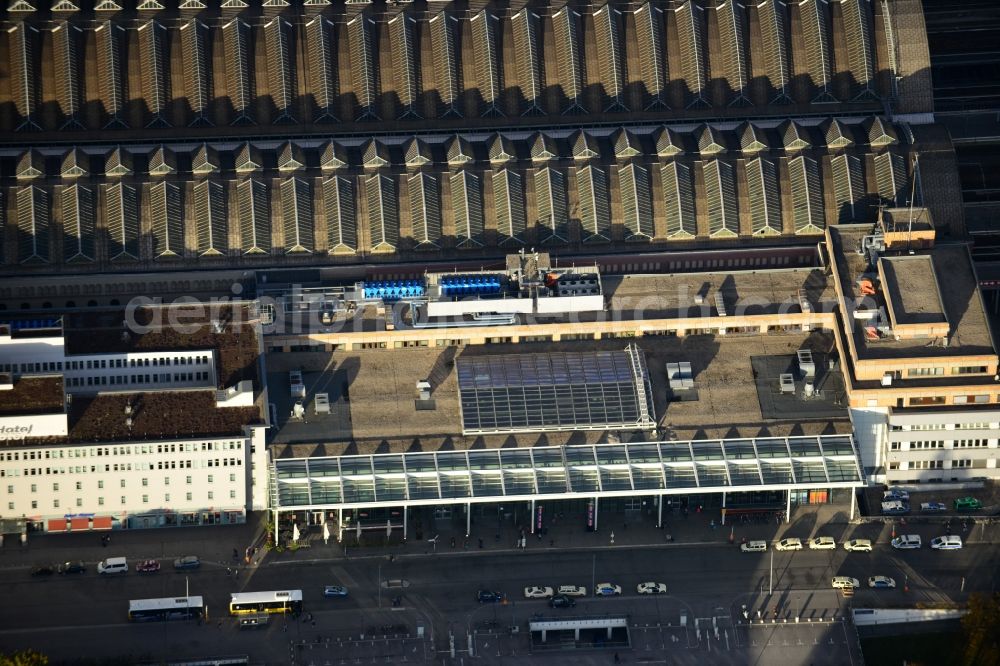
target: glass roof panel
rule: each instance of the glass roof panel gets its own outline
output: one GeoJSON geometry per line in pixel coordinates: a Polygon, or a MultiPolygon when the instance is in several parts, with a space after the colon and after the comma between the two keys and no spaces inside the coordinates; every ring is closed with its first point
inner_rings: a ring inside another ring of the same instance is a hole
{"type": "Polygon", "coordinates": [[[754,462],[737,464],[732,462],[728,463],[730,478],[733,485],[758,485],[762,482],[758,469],[758,462],[754,462]]]}
{"type": "Polygon", "coordinates": [[[340,467],[337,458],[319,458],[315,459],[310,459],[308,465],[309,471],[309,475],[313,477],[336,476],[340,476],[340,467]]]}
{"type": "Polygon", "coordinates": [[[600,491],[597,469],[588,470],[576,469],[570,469],[570,481],[573,493],[591,493],[600,491]]]}
{"type": "Polygon", "coordinates": [[[534,461],[535,467],[563,467],[563,461],[561,449],[553,447],[535,447],[531,451],[534,461]]]}
{"type": "Polygon", "coordinates": [[[837,436],[827,436],[822,439],[822,447],[825,455],[832,456],[836,455],[851,456],[855,454],[850,436],[837,436]]]}
{"type": "Polygon", "coordinates": [[[664,488],[664,483],[662,469],[662,465],[655,468],[646,468],[632,467],[632,474],[636,490],[645,490],[660,489],[664,488]]]}
{"type": "Polygon", "coordinates": [[[628,462],[626,455],[626,449],[625,445],[614,445],[610,446],[594,446],[598,464],[604,465],[613,464],[624,464],[628,462]]]}
{"type": "Polygon", "coordinates": [[[440,478],[441,490],[442,497],[447,498],[460,498],[471,497],[472,493],[471,488],[471,482],[469,474],[442,474],[440,478]]]}
{"type": "Polygon", "coordinates": [[[694,454],[695,460],[701,461],[710,460],[723,460],[723,455],[721,442],[717,441],[697,441],[692,443],[692,447],[694,454]]]}
{"type": "Polygon", "coordinates": [[[315,481],[310,486],[311,498],[313,504],[333,503],[339,503],[341,500],[341,486],[339,481],[331,482],[321,482],[315,481]]]}
{"type": "Polygon", "coordinates": [[[535,493],[534,472],[511,472],[505,471],[503,474],[505,491],[507,495],[522,495],[535,493]]]}
{"type": "Polygon", "coordinates": [[[379,502],[398,501],[405,500],[407,483],[405,477],[376,477],[375,482],[375,491],[379,502]]]}
{"type": "Polygon", "coordinates": [[[524,468],[532,468],[531,452],[526,449],[501,449],[500,453],[501,467],[505,469],[524,468]]]}
{"type": "Polygon", "coordinates": [[[775,439],[761,439],[755,440],[756,447],[760,458],[785,458],[789,457],[788,449],[784,439],[777,438],[775,439]]]}
{"type": "Polygon", "coordinates": [[[436,467],[434,454],[428,453],[414,453],[405,455],[405,464],[408,472],[432,472],[436,471],[436,467]]]}
{"type": "Polygon", "coordinates": [[[471,474],[473,493],[475,497],[503,497],[503,489],[500,472],[494,473],[477,473],[471,474]]]}
{"type": "Polygon", "coordinates": [[[592,466],[596,464],[596,460],[593,446],[574,446],[572,447],[567,447],[565,453],[567,465],[574,466],[592,466]]]}
{"type": "Polygon", "coordinates": [[[751,440],[734,440],[723,442],[725,450],[726,458],[730,460],[737,459],[752,459],[757,457],[751,440]]]}
{"type": "Polygon", "coordinates": [[[820,447],[815,438],[789,438],[789,447],[793,457],[809,457],[822,455],[820,447]]]}
{"type": "Polygon", "coordinates": [[[437,499],[439,496],[437,476],[418,477],[416,476],[408,476],[407,480],[409,491],[409,496],[411,500],[424,499],[437,499]]]}
{"type": "Polygon", "coordinates": [[[764,483],[768,485],[779,484],[792,484],[794,481],[792,476],[791,463],[787,462],[767,462],[761,461],[761,472],[763,477],[764,483]]]}
{"type": "Polygon", "coordinates": [[[373,474],[372,462],[370,457],[366,456],[349,456],[341,459],[341,471],[344,476],[369,476],[373,474]]]}
{"type": "Polygon", "coordinates": [[[664,442],[660,444],[660,451],[664,463],[669,462],[688,462],[692,460],[692,456],[690,450],[688,442],[664,442]]]}
{"type": "Polygon", "coordinates": [[[727,477],[725,464],[697,464],[697,473],[701,488],[707,488],[715,486],[728,486],[729,482],[727,477]]]}
{"type": "Polygon", "coordinates": [[[450,471],[452,470],[467,471],[469,467],[465,451],[448,451],[437,453],[437,462],[439,471],[450,471]]]}
{"type": "Polygon", "coordinates": [[[827,460],[826,465],[831,482],[846,482],[861,481],[857,465],[853,459],[851,460],[836,461],[827,460]]]}
{"type": "Polygon", "coordinates": [[[671,464],[664,467],[666,479],[666,486],[668,489],[681,488],[690,488],[697,487],[697,481],[695,475],[693,464],[671,464]]]}
{"type": "Polygon", "coordinates": [[[495,470],[500,468],[499,456],[497,450],[477,450],[468,452],[470,470],[495,470]]]}
{"type": "Polygon", "coordinates": [[[794,471],[798,483],[823,483],[827,481],[824,465],[822,460],[811,461],[805,461],[793,460],[794,471]]]}
{"type": "Polygon", "coordinates": [[[373,457],[374,469],[376,474],[400,473],[404,471],[402,455],[381,455],[373,457]]]}
{"type": "Polygon", "coordinates": [[[540,494],[545,494],[566,493],[567,491],[565,471],[559,470],[557,471],[538,471],[537,476],[538,490],[540,494]]]}
{"type": "Polygon", "coordinates": [[[660,463],[659,450],[656,443],[639,443],[637,444],[632,444],[628,446],[628,454],[629,458],[632,463],[660,463]]]}
{"type": "Polygon", "coordinates": [[[349,478],[345,477],[343,481],[343,488],[344,502],[350,503],[374,502],[375,498],[374,490],[375,484],[373,479],[367,479],[349,478]]]}

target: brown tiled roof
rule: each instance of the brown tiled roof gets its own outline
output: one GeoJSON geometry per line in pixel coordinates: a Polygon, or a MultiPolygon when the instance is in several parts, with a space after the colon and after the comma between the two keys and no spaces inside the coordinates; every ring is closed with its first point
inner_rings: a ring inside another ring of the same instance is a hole
{"type": "Polygon", "coordinates": [[[62,413],[64,407],[64,394],[62,377],[22,377],[15,380],[13,390],[0,391],[0,416],[62,413]]]}

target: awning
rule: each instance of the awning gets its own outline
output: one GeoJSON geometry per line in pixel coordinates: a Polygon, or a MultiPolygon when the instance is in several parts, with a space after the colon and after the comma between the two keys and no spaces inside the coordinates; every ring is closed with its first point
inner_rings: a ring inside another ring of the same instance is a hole
{"type": "Polygon", "coordinates": [[[85,517],[81,518],[73,517],[70,521],[70,526],[72,531],[84,531],[90,529],[90,519],[85,517]]]}
{"type": "Polygon", "coordinates": [[[48,526],[47,531],[51,532],[66,531],[67,527],[67,519],[50,519],[48,522],[48,526]]]}
{"type": "Polygon", "coordinates": [[[92,520],[94,530],[108,530],[112,529],[112,517],[99,517],[95,516],[92,520]]]}

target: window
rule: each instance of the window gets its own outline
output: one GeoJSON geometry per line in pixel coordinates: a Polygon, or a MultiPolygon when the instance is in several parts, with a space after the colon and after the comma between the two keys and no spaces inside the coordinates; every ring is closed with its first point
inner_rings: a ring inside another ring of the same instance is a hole
{"type": "Polygon", "coordinates": [[[104,498],[102,497],[98,497],[98,504],[99,506],[103,506],[104,504],[104,498]]]}
{"type": "Polygon", "coordinates": [[[30,489],[32,493],[38,492],[37,491],[37,485],[35,484],[31,484],[30,489]]]}
{"type": "Polygon", "coordinates": [[[944,374],[944,369],[941,367],[925,368],[912,368],[907,370],[907,375],[910,377],[939,376],[944,374]]]}
{"type": "Polygon", "coordinates": [[[187,501],[191,501],[192,499],[192,494],[191,492],[187,492],[186,495],[186,499],[187,501]]]}
{"type": "Polygon", "coordinates": [[[890,450],[893,451],[900,451],[901,449],[901,443],[899,442],[891,442],[890,445],[890,450]]]}
{"type": "Polygon", "coordinates": [[[7,489],[8,494],[13,494],[14,490],[14,489],[13,485],[9,485],[8,484],[7,489]]]}
{"type": "Polygon", "coordinates": [[[944,442],[940,440],[928,440],[926,441],[914,441],[910,443],[910,450],[933,449],[939,449],[944,448],[944,442]]]}
{"type": "Polygon", "coordinates": [[[961,366],[952,368],[952,374],[956,375],[969,374],[984,374],[988,371],[986,366],[961,366]]]}
{"type": "Polygon", "coordinates": [[[165,493],[164,500],[167,504],[168,503],[171,501],[169,492],[166,495],[165,493]]]}
{"type": "Polygon", "coordinates": [[[13,502],[9,502],[8,505],[8,510],[14,511],[14,504],[13,502]]]}
{"type": "Polygon", "coordinates": [[[76,482],[75,483],[75,489],[78,490],[82,490],[82,482],[78,481],[76,482]]]}
{"type": "Polygon", "coordinates": [[[165,477],[164,478],[164,485],[169,485],[170,483],[170,478],[171,477],[167,476],[165,477]]]}
{"type": "Polygon", "coordinates": [[[909,431],[920,431],[943,430],[945,426],[938,424],[913,424],[909,426],[909,431]]]}
{"type": "Polygon", "coordinates": [[[991,424],[987,422],[973,422],[969,423],[957,423],[953,426],[955,430],[969,430],[984,429],[982,430],[990,429],[991,424]]]}
{"type": "Polygon", "coordinates": [[[77,507],[82,507],[82,499],[80,498],[76,498],[75,503],[77,507]]]}
{"type": "Polygon", "coordinates": [[[214,481],[214,476],[212,475],[208,475],[207,479],[208,483],[213,483],[214,481]]]}
{"type": "Polygon", "coordinates": [[[910,469],[914,469],[918,470],[925,469],[943,469],[943,460],[923,460],[921,461],[912,461],[910,464],[910,469]]]}
{"type": "Polygon", "coordinates": [[[964,395],[954,396],[953,401],[954,404],[988,404],[990,396],[987,394],[975,394],[973,395],[964,395]]]}
{"type": "Polygon", "coordinates": [[[140,484],[144,487],[147,487],[148,485],[148,478],[142,478],[142,483],[140,484]]]}
{"type": "Polygon", "coordinates": [[[53,505],[55,508],[59,508],[60,504],[60,500],[59,499],[55,499],[53,503],[53,505]]]}
{"type": "Polygon", "coordinates": [[[121,496],[121,504],[124,505],[126,504],[126,496],[121,496]]]}
{"type": "Polygon", "coordinates": [[[99,489],[103,489],[104,487],[104,482],[103,480],[99,480],[98,483],[98,487],[99,489]]]}
{"type": "Polygon", "coordinates": [[[235,482],[236,480],[236,476],[233,472],[229,475],[230,479],[229,477],[230,482],[235,482]]]}
{"type": "Polygon", "coordinates": [[[909,406],[922,406],[945,405],[945,398],[942,396],[926,396],[924,397],[917,397],[909,398],[909,406]]]}
{"type": "Polygon", "coordinates": [[[890,471],[899,470],[900,468],[900,463],[898,462],[890,462],[888,468],[890,471]]]}
{"type": "Polygon", "coordinates": [[[972,459],[959,459],[952,461],[952,468],[967,468],[972,467],[972,459]]]}
{"type": "Polygon", "coordinates": [[[124,488],[126,487],[126,483],[125,479],[121,479],[120,484],[121,487],[124,488]]]}
{"type": "Polygon", "coordinates": [[[186,483],[190,485],[192,482],[192,476],[187,476],[186,479],[186,483]]]}
{"type": "Polygon", "coordinates": [[[142,502],[143,504],[147,504],[148,502],[148,495],[144,495],[146,494],[142,495],[142,502]]]}
{"type": "Polygon", "coordinates": [[[208,498],[209,500],[213,500],[214,499],[214,495],[213,491],[209,491],[208,494],[208,498]]]}
{"type": "Polygon", "coordinates": [[[38,506],[37,500],[32,500],[31,503],[31,508],[33,509],[37,509],[37,504],[38,506]]]}

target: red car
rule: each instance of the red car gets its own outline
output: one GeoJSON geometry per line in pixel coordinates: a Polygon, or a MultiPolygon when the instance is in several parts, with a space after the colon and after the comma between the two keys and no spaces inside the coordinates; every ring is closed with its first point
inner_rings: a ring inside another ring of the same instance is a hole
{"type": "Polygon", "coordinates": [[[159,571],[161,566],[159,560],[147,560],[139,562],[136,566],[136,571],[140,573],[151,573],[159,571]]]}

